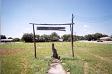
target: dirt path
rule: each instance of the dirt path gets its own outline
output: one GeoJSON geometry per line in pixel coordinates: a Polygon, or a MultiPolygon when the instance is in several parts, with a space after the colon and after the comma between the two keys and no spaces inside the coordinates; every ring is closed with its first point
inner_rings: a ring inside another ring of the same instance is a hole
{"type": "Polygon", "coordinates": [[[88,63],[86,61],[84,64],[84,74],[88,74],[88,63]]]}
{"type": "Polygon", "coordinates": [[[22,66],[22,70],[20,74],[27,74],[28,64],[28,60],[27,62],[26,58],[22,57],[24,58],[21,58],[21,62],[20,62],[22,66]]]}
{"type": "Polygon", "coordinates": [[[67,73],[64,69],[62,65],[59,60],[55,59],[54,59],[50,65],[50,69],[48,70],[48,74],[67,74],[67,73]]]}

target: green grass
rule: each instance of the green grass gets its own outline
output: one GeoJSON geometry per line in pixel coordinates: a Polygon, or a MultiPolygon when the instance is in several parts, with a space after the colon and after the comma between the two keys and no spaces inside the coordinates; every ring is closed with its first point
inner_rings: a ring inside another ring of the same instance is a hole
{"type": "MultiPolygon", "coordinates": [[[[84,64],[87,63],[87,70],[88,74],[112,74],[112,44],[102,44],[88,43],[78,42],[74,42],[74,47],[75,57],[73,58],[72,59],[71,48],[70,42],[54,42],[54,43],[59,55],[60,55],[63,62],[62,64],[66,70],[70,70],[71,74],[84,74],[84,68],[85,68],[84,64]]],[[[52,53],[51,46],[52,43],[50,42],[41,43],[37,43],[37,57],[35,60],[34,55],[33,43],[24,43],[20,42],[22,43],[11,43],[1,44],[0,47],[0,70],[1,74],[46,74],[47,71],[49,67],[48,65],[50,62],[52,53]]]]}

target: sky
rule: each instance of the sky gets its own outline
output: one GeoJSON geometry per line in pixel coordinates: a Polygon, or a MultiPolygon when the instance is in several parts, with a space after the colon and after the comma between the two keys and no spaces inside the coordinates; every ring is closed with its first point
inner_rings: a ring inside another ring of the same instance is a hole
{"type": "MultiPolygon", "coordinates": [[[[83,35],[90,34],[98,32],[105,34],[112,35],[112,0],[0,0],[0,18],[1,34],[5,35],[8,37],[13,37],[13,38],[17,37],[21,38],[24,33],[33,33],[32,26],[32,25],[28,23],[39,23],[43,24],[48,23],[71,23],[72,15],[73,12],[74,16],[74,34],[77,35],[83,35]]],[[[53,32],[55,32],[59,34],[60,35],[66,34],[70,34],[69,26],[64,26],[66,27],[66,31],[62,32],[63,31],[37,31],[36,28],[38,26],[35,26],[36,35],[37,34],[41,35],[44,34],[50,34],[53,32]]]]}

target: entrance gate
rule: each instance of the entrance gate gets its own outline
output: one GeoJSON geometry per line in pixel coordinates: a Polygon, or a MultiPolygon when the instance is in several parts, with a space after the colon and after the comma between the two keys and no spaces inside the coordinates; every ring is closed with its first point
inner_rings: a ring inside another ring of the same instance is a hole
{"type": "MultiPolygon", "coordinates": [[[[74,17],[72,13],[72,22],[71,23],[63,24],[42,24],[30,23],[28,23],[33,25],[33,32],[34,38],[33,36],[34,46],[34,55],[36,59],[36,47],[35,34],[35,25],[39,25],[37,26],[41,25],[45,25],[43,26],[48,25],[69,25],[70,26],[71,36],[71,45],[72,53],[72,57],[74,57],[74,53],[73,44],[73,26],[74,22],[73,21],[74,17]]],[[[65,27],[37,27],[37,30],[52,30],[65,31],[65,27]]]]}

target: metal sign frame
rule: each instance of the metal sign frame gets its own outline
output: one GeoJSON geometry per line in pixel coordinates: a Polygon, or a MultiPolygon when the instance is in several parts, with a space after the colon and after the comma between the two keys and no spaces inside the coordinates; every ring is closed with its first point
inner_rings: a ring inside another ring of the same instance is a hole
{"type": "MultiPolygon", "coordinates": [[[[71,36],[71,44],[72,52],[72,56],[74,59],[74,54],[73,41],[73,26],[74,22],[73,21],[74,17],[72,13],[72,23],[62,24],[42,24],[30,23],[28,24],[32,24],[33,28],[33,32],[34,38],[33,36],[34,46],[34,54],[35,58],[37,58],[36,53],[36,47],[35,34],[35,25],[69,25],[70,26],[71,36]]],[[[61,31],[61,30],[57,30],[60,31],[61,31]]],[[[63,30],[65,29],[61,29],[63,30]]]]}

